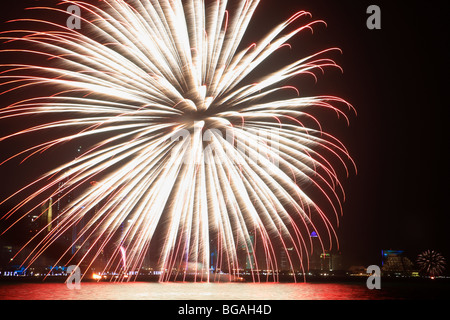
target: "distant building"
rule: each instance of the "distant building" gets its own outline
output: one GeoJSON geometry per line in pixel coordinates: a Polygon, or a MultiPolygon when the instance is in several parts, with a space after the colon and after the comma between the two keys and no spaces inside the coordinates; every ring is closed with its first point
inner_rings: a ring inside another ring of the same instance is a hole
{"type": "Polygon", "coordinates": [[[250,238],[250,242],[248,246],[248,255],[246,255],[245,264],[245,268],[246,270],[255,269],[256,267],[253,250],[254,246],[255,238],[253,233],[252,232],[249,236],[250,238]]]}
{"type": "Polygon", "coordinates": [[[404,250],[382,250],[382,266],[384,266],[387,261],[391,258],[395,257],[399,257],[404,256],[404,250]]]}
{"type": "Polygon", "coordinates": [[[1,266],[6,265],[10,262],[11,259],[14,255],[13,250],[13,246],[9,244],[0,244],[0,262],[1,266]]]}
{"type": "Polygon", "coordinates": [[[344,263],[344,258],[342,253],[340,252],[333,252],[332,255],[331,263],[332,263],[331,267],[332,271],[343,271],[345,270],[344,263]]]}
{"type": "Polygon", "coordinates": [[[367,272],[366,274],[367,269],[365,266],[355,265],[348,267],[348,273],[353,276],[367,276],[367,272]]]}
{"type": "Polygon", "coordinates": [[[320,270],[323,271],[332,271],[332,257],[331,253],[330,253],[326,251],[326,252],[320,254],[320,270]]]}
{"type": "Polygon", "coordinates": [[[292,269],[290,260],[289,259],[290,256],[292,256],[292,252],[294,251],[294,247],[290,247],[286,248],[283,248],[280,252],[280,270],[285,272],[290,270],[292,269]]]}
{"type": "Polygon", "coordinates": [[[41,207],[41,225],[46,228],[47,232],[49,232],[52,230],[53,210],[53,201],[51,197],[50,196],[49,200],[44,203],[41,207]]]}
{"type": "Polygon", "coordinates": [[[318,236],[314,230],[310,235],[313,247],[312,248],[312,253],[310,259],[310,270],[313,271],[327,271],[327,272],[344,270],[343,263],[343,257],[341,253],[336,251],[323,250],[323,249],[318,236]]]}
{"type": "Polygon", "coordinates": [[[256,265],[254,255],[255,236],[254,236],[253,232],[249,232],[249,238],[242,241],[238,244],[238,250],[237,254],[238,262],[238,266],[240,270],[252,270],[256,269],[256,265]]]}
{"type": "Polygon", "coordinates": [[[389,276],[412,276],[415,272],[413,263],[405,255],[404,250],[382,250],[382,274],[389,276]]]}
{"type": "Polygon", "coordinates": [[[315,231],[312,231],[310,235],[312,244],[312,252],[311,252],[309,268],[311,270],[321,270],[322,266],[321,261],[321,255],[323,252],[319,237],[315,231]]]}

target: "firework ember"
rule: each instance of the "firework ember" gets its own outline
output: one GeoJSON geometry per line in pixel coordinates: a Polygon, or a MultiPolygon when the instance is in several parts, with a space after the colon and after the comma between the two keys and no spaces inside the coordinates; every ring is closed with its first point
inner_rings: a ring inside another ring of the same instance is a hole
{"type": "Polygon", "coordinates": [[[444,272],[445,268],[445,263],[446,265],[445,259],[441,254],[433,250],[427,250],[418,255],[417,261],[418,267],[419,265],[420,270],[431,277],[439,276],[444,272]]]}

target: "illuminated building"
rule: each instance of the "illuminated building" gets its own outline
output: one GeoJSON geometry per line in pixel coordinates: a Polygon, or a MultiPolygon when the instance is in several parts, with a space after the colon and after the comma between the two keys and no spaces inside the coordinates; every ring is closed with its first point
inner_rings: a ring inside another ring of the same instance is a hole
{"type": "Polygon", "coordinates": [[[256,268],[253,249],[255,240],[253,232],[250,232],[248,241],[246,242],[242,242],[238,244],[239,248],[238,252],[238,261],[239,269],[252,270],[256,268]]]}
{"type": "Polygon", "coordinates": [[[320,270],[323,271],[331,271],[332,269],[332,257],[330,253],[329,252],[325,252],[320,254],[320,270]]]}
{"type": "Polygon", "coordinates": [[[281,250],[280,255],[280,267],[282,271],[287,271],[291,269],[291,267],[289,261],[288,256],[294,249],[295,248],[291,247],[289,248],[288,248],[281,250]]]}
{"type": "Polygon", "coordinates": [[[404,251],[402,250],[382,250],[382,266],[384,266],[386,262],[387,263],[389,259],[391,259],[395,257],[401,257],[404,255],[404,251]]]}
{"type": "Polygon", "coordinates": [[[213,271],[217,271],[216,269],[218,262],[218,253],[217,246],[213,240],[211,238],[210,243],[210,270],[213,271]]]}
{"type": "Polygon", "coordinates": [[[334,252],[333,254],[332,252],[331,266],[331,270],[334,271],[343,271],[344,269],[344,265],[343,256],[341,252],[334,252]]]}
{"type": "Polygon", "coordinates": [[[255,265],[253,248],[254,244],[254,235],[252,234],[250,234],[250,244],[248,250],[248,254],[246,258],[246,270],[255,269],[256,266],[255,265]]]}
{"type": "Polygon", "coordinates": [[[341,253],[336,251],[323,250],[318,237],[317,233],[313,231],[310,236],[313,245],[312,249],[312,253],[310,259],[310,266],[309,270],[318,272],[321,271],[325,271],[329,272],[334,271],[340,271],[344,270],[343,261],[343,257],[341,253]]]}
{"type": "Polygon", "coordinates": [[[409,276],[413,275],[414,271],[414,267],[412,262],[406,257],[403,250],[382,250],[382,274],[389,276],[409,276]]]}
{"type": "Polygon", "coordinates": [[[312,252],[310,258],[310,260],[309,269],[313,271],[314,270],[321,270],[321,255],[323,252],[318,235],[314,230],[310,235],[312,243],[312,252]]]}
{"type": "Polygon", "coordinates": [[[41,207],[41,221],[42,227],[45,227],[48,233],[52,230],[53,210],[53,202],[51,197],[48,202],[47,200],[41,207]]]}

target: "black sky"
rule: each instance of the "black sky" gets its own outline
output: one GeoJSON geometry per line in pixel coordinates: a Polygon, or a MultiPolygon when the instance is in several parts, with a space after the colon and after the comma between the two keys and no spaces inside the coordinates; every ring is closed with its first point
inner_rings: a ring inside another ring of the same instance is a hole
{"type": "MultiPolygon", "coordinates": [[[[313,1],[291,0],[262,0],[253,20],[248,39],[286,19],[299,10],[309,10],[315,19],[324,19],[328,27],[317,26],[313,35],[304,34],[292,41],[292,54],[312,53],[317,49],[340,47],[344,53],[333,57],[345,69],[343,74],[336,72],[325,73],[313,89],[320,93],[337,95],[347,100],[356,108],[358,115],[349,114],[351,126],[342,125],[342,120],[331,118],[338,123],[327,128],[346,145],[358,167],[358,174],[351,173],[349,179],[343,179],[347,197],[339,231],[342,251],[351,264],[380,264],[381,249],[404,249],[411,258],[415,258],[421,251],[430,248],[440,251],[450,260],[449,233],[449,212],[447,208],[448,148],[448,136],[446,127],[448,102],[445,98],[448,82],[447,54],[443,45],[448,42],[443,10],[434,2],[420,3],[416,1],[381,1],[317,0],[313,1]],[[366,8],[372,4],[380,5],[382,15],[381,30],[369,30],[366,26],[366,8]]],[[[24,7],[51,1],[20,0],[13,3],[9,1],[1,4],[1,30],[7,30],[4,21],[22,16],[24,7]]],[[[29,175],[20,170],[0,167],[1,190],[0,195],[4,196],[29,175]]],[[[4,154],[11,145],[1,143],[0,149],[4,154]]]]}
{"type": "MultiPolygon", "coordinates": [[[[317,88],[340,96],[350,102],[357,110],[359,116],[351,117],[350,127],[341,127],[330,130],[345,143],[358,166],[358,175],[352,175],[345,183],[347,198],[340,230],[342,250],[351,263],[367,265],[380,263],[382,249],[403,249],[412,260],[427,247],[440,251],[449,258],[449,211],[446,206],[448,169],[447,103],[445,97],[448,74],[444,44],[446,38],[445,17],[437,2],[397,1],[320,1],[262,1],[263,16],[272,22],[271,15],[279,17],[297,10],[307,10],[313,14],[313,18],[326,20],[327,28],[317,28],[313,36],[307,39],[312,42],[311,46],[337,46],[343,50],[343,54],[335,60],[344,68],[344,74],[327,74],[318,81],[317,88]],[[377,4],[381,9],[381,30],[369,30],[366,26],[367,6],[377,4]]],[[[307,48],[310,43],[303,43],[307,48]]],[[[296,45],[300,46],[301,38],[296,45]]]]}

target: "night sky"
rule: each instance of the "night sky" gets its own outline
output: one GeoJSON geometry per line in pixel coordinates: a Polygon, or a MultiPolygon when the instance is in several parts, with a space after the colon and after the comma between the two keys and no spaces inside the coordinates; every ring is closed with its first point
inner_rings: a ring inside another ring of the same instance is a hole
{"type": "MultiPolygon", "coordinates": [[[[444,30],[446,20],[441,9],[429,2],[422,4],[410,1],[342,1],[263,0],[257,10],[246,38],[249,42],[258,39],[273,26],[287,19],[298,10],[306,10],[312,13],[314,19],[324,19],[328,26],[317,26],[313,35],[307,32],[290,41],[292,48],[286,55],[292,59],[330,47],[339,47],[344,53],[332,56],[345,72],[327,71],[316,84],[308,82],[304,91],[341,96],[357,109],[357,116],[349,112],[350,126],[346,125],[344,120],[331,117],[329,123],[323,123],[325,130],[339,138],[346,146],[358,166],[358,175],[351,171],[348,179],[342,179],[347,196],[339,230],[341,249],[349,264],[368,265],[381,263],[381,249],[403,249],[412,260],[425,249],[434,249],[441,252],[450,261],[449,232],[449,212],[447,208],[448,148],[448,135],[446,126],[448,102],[446,98],[448,81],[448,54],[443,47],[449,36],[444,30]],[[381,30],[370,30],[366,28],[367,7],[372,4],[379,5],[382,13],[381,30]]],[[[2,199],[28,180],[33,169],[31,164],[17,168],[16,162],[0,168],[0,195],[2,199]]],[[[36,3],[53,3],[49,1],[21,1],[1,3],[1,30],[8,30],[3,21],[24,16],[23,9],[36,3]]],[[[1,160],[17,146],[13,144],[1,142],[1,160]]],[[[0,124],[0,135],[13,130],[3,120],[0,124]]],[[[51,159],[46,159],[42,164],[51,166],[51,159]]],[[[8,103],[0,97],[1,107],[8,103]]]]}

